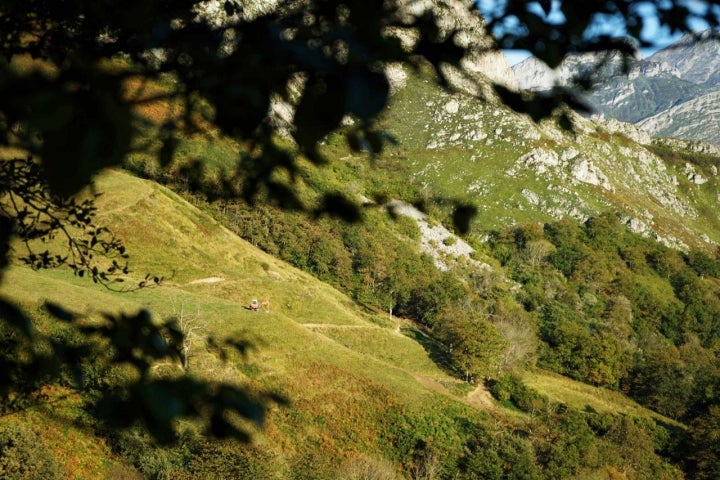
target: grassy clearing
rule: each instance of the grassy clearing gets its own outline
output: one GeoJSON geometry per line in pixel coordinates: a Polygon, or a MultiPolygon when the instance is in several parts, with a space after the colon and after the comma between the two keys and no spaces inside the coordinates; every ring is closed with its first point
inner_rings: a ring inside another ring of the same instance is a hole
{"type": "Polygon", "coordinates": [[[446,373],[439,369],[438,365],[430,358],[430,354],[418,343],[410,338],[395,331],[374,327],[347,328],[339,327],[315,328],[312,329],[327,336],[349,349],[365,355],[369,355],[400,369],[416,375],[443,380],[452,379],[446,373]]]}
{"type": "Polygon", "coordinates": [[[567,404],[570,408],[582,411],[594,411],[599,413],[624,414],[632,417],[645,418],[651,418],[664,424],[676,426],[681,426],[681,424],[647,409],[641,406],[632,400],[618,392],[585,384],[550,372],[538,371],[524,373],[522,378],[525,383],[547,397],[552,401],[567,404]]]}

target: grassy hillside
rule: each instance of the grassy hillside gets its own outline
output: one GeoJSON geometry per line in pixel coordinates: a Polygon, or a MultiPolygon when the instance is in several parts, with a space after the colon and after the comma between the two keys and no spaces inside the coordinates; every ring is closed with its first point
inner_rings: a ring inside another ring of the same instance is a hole
{"type": "MultiPolygon", "coordinates": [[[[679,473],[648,447],[633,455],[621,453],[625,436],[603,437],[589,427],[593,418],[629,418],[633,426],[647,436],[671,423],[616,394],[610,396],[589,387],[541,373],[528,373],[523,380],[535,389],[544,413],[519,408],[512,395],[504,402],[495,401],[483,386],[465,384],[437,365],[438,346],[411,323],[384,313],[366,310],[335,289],[251,246],[167,189],[121,172],[110,172],[99,179],[101,221],[106,223],[125,241],[131,256],[132,280],[140,281],[146,272],[167,277],[161,286],[122,293],[110,291],[62,270],[34,272],[19,266],[10,269],[0,291],[19,300],[30,312],[37,312],[40,327],[46,320],[39,305],[45,298],[84,312],[150,309],[158,319],[178,314],[181,308],[201,326],[189,364],[194,374],[246,383],[257,389],[277,391],[288,399],[288,406],[272,406],[265,427],[255,434],[253,447],[221,443],[209,449],[196,438],[191,455],[180,456],[177,450],[156,448],[133,450],[142,434],[97,433],[79,408],[77,397],[59,389],[49,391],[48,403],[0,420],[0,426],[20,425],[33,432],[67,478],[92,478],[102,471],[109,478],[170,475],[179,478],[217,478],[220,458],[238,467],[224,478],[242,478],[250,472],[257,478],[360,478],[363,471],[381,472],[384,478],[477,478],[480,465],[496,465],[499,476],[523,470],[533,478],[616,478],[614,472],[626,470],[630,479],[658,469],[666,473],[654,478],[675,478],[679,473]],[[226,364],[203,341],[208,337],[222,338],[235,336],[251,340],[256,346],[247,360],[232,356],[226,364]],[[591,463],[578,458],[567,462],[551,458],[551,452],[568,448],[601,451],[591,463]],[[246,308],[251,299],[270,300],[270,311],[253,312],[246,308]],[[564,424],[572,419],[586,426],[569,434],[564,424]],[[419,477],[420,466],[436,471],[436,476],[419,477]],[[583,431],[584,441],[572,440],[583,431]]],[[[179,367],[165,364],[158,369],[159,374],[179,367]]]]}
{"type": "Polygon", "coordinates": [[[718,191],[717,156],[691,152],[681,161],[660,153],[662,142],[631,126],[614,122],[592,121],[576,116],[572,128],[563,128],[552,118],[537,125],[526,116],[516,114],[491,96],[485,101],[442,90],[426,79],[408,73],[405,86],[394,96],[384,125],[399,142],[391,154],[406,160],[409,167],[407,174],[409,183],[443,197],[467,199],[479,206],[474,228],[481,232],[511,224],[572,218],[580,221],[606,211],[623,213],[630,228],[677,248],[705,248],[720,241],[720,227],[713,212],[720,206],[714,194],[718,191]]]}

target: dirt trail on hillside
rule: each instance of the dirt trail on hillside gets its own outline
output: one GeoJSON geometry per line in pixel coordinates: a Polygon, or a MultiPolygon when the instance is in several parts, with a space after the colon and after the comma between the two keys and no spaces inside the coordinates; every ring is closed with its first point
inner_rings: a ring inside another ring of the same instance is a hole
{"type": "Polygon", "coordinates": [[[484,385],[480,385],[476,388],[467,394],[466,399],[467,403],[478,408],[495,413],[498,412],[495,402],[491,394],[484,385]]]}
{"type": "Polygon", "coordinates": [[[356,325],[336,324],[314,323],[301,323],[300,325],[310,329],[321,329],[325,328],[344,329],[383,329],[382,327],[374,325],[356,325]]]}
{"type": "MultiPolygon", "coordinates": [[[[499,412],[489,392],[481,385],[464,397],[456,395],[447,387],[446,382],[433,378],[421,375],[417,373],[366,353],[356,352],[356,353],[368,356],[390,368],[401,371],[410,376],[427,389],[482,410],[492,414],[498,414],[499,412]]],[[[333,342],[342,346],[340,342],[326,335],[322,335],[322,330],[336,329],[341,330],[383,330],[395,335],[403,335],[401,328],[406,322],[400,317],[393,317],[395,324],[391,329],[372,324],[339,324],[317,323],[300,323],[280,312],[274,312],[275,315],[279,315],[323,336],[333,342]]],[[[226,282],[224,278],[216,276],[209,277],[192,280],[189,284],[204,284],[226,282]]]]}
{"type": "Polygon", "coordinates": [[[216,283],[225,281],[225,279],[221,277],[207,277],[209,278],[205,278],[193,280],[188,283],[190,284],[213,283],[216,283]]]}

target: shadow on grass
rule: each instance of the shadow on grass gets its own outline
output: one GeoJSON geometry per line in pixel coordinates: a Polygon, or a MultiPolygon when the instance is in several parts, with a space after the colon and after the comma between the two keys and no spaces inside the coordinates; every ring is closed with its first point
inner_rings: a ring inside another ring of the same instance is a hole
{"type": "Polygon", "coordinates": [[[682,446],[686,446],[688,441],[690,440],[691,430],[679,425],[663,421],[657,418],[654,419],[657,426],[664,429],[667,433],[667,437],[672,440],[666,443],[660,448],[659,453],[674,459],[678,462],[683,462],[687,460],[684,455],[685,450],[682,446]]]}
{"type": "Polygon", "coordinates": [[[456,376],[457,374],[447,353],[446,347],[426,333],[417,328],[405,326],[400,329],[402,334],[412,339],[422,346],[424,350],[428,353],[430,359],[441,369],[452,376],[456,376]]]}
{"type": "Polygon", "coordinates": [[[395,323],[389,316],[389,314],[387,310],[378,307],[366,302],[361,301],[356,299],[353,305],[361,307],[363,313],[365,313],[369,317],[372,322],[386,328],[391,326],[395,323]],[[378,319],[383,319],[379,321],[378,319]]]}

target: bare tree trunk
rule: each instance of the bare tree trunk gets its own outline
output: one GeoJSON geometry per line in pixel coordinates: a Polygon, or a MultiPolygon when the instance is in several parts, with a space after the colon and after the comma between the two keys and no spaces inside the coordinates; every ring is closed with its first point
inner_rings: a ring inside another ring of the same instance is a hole
{"type": "Polygon", "coordinates": [[[198,332],[205,329],[207,325],[200,322],[201,313],[199,310],[194,314],[186,314],[184,306],[184,302],[181,302],[179,307],[173,305],[173,312],[178,322],[178,326],[183,336],[181,347],[182,351],[182,368],[186,373],[189,369],[189,362],[192,352],[193,343],[201,338],[198,332]]]}

